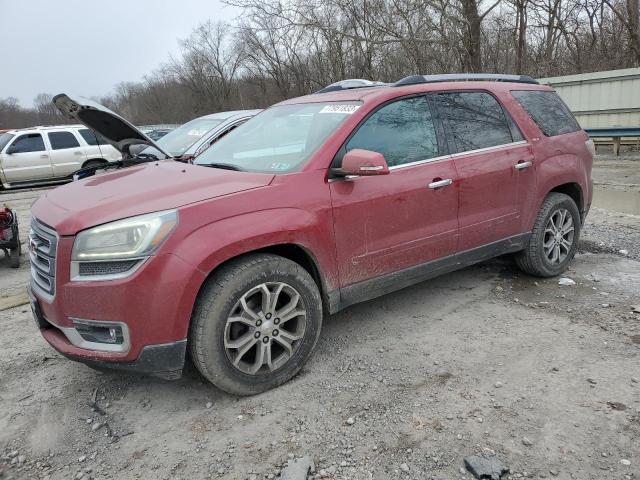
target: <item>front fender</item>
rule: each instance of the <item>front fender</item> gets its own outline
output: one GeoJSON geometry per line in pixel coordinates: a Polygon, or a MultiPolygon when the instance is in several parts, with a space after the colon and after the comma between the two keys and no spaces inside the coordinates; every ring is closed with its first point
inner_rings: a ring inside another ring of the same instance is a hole
{"type": "Polygon", "coordinates": [[[174,253],[193,266],[202,274],[208,275],[224,262],[243,254],[277,245],[295,244],[309,252],[315,261],[328,291],[334,290],[338,287],[335,260],[333,256],[333,238],[330,211],[311,212],[294,208],[275,208],[228,217],[203,226],[184,237],[180,243],[173,248],[174,253]]]}

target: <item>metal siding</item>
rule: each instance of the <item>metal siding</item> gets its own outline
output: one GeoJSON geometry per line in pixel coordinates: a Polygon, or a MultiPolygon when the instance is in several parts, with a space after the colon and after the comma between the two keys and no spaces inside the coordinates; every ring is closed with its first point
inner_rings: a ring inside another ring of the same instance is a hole
{"type": "Polygon", "coordinates": [[[640,68],[627,69],[599,72],[542,79],[538,82],[551,85],[571,109],[583,128],[607,128],[619,126],[634,127],[640,127],[640,68]]]}

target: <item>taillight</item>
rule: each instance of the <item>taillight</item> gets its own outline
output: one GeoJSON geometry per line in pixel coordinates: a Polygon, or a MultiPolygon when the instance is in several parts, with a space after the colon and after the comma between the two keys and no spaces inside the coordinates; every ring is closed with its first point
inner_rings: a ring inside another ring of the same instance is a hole
{"type": "Polygon", "coordinates": [[[585,143],[586,147],[590,154],[591,154],[592,158],[595,157],[596,153],[596,148],[594,143],[592,139],[588,139],[585,143]]]}

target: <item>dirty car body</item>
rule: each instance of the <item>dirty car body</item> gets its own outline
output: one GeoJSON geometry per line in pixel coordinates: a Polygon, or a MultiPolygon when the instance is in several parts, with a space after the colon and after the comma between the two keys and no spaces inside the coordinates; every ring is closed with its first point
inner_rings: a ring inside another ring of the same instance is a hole
{"type": "MultiPolygon", "coordinates": [[[[580,225],[591,204],[591,145],[579,126],[545,132],[544,122],[528,110],[554,91],[547,87],[515,78],[511,81],[497,80],[434,81],[415,79],[388,86],[340,90],[288,100],[260,113],[202,154],[193,165],[169,161],[152,162],[79,181],[44,194],[33,206],[32,236],[42,244],[35,253],[42,256],[31,283],[34,313],[42,335],[56,350],[75,360],[95,366],[128,369],[168,377],[180,375],[188,347],[201,372],[216,385],[238,394],[256,393],[282,383],[297,372],[317,340],[322,315],[504,253],[523,255],[522,268],[532,271],[536,255],[549,255],[543,276],[556,275],[571,258],[580,225]],[[260,363],[264,346],[285,345],[271,316],[281,307],[260,303],[255,289],[262,289],[263,300],[289,289],[288,299],[298,301],[297,333],[292,331],[281,361],[260,363]],[[226,305],[220,304],[224,286],[241,285],[226,305]],[[255,353],[246,361],[236,343],[245,339],[255,353]],[[246,284],[239,281],[254,270],[246,284]],[[211,311],[227,312],[216,318],[211,311]]],[[[561,103],[548,102],[565,116],[561,103]]]]}

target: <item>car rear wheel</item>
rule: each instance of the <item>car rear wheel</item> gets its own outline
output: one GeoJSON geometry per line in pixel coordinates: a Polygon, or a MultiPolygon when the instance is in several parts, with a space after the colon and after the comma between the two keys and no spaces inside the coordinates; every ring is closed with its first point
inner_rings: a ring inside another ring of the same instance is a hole
{"type": "Polygon", "coordinates": [[[545,198],[537,218],[527,247],[516,255],[516,262],[519,268],[525,272],[534,276],[547,277],[557,276],[565,271],[576,252],[581,228],[581,221],[578,209],[573,199],[567,195],[553,192],[545,198]]]}
{"type": "Polygon", "coordinates": [[[222,390],[239,395],[251,395],[263,392],[286,382],[298,373],[310,355],[319,336],[322,320],[322,304],[318,288],[309,273],[296,263],[283,257],[266,254],[254,254],[233,261],[223,267],[208,280],[200,293],[192,320],[189,342],[193,362],[202,375],[222,390]]]}

